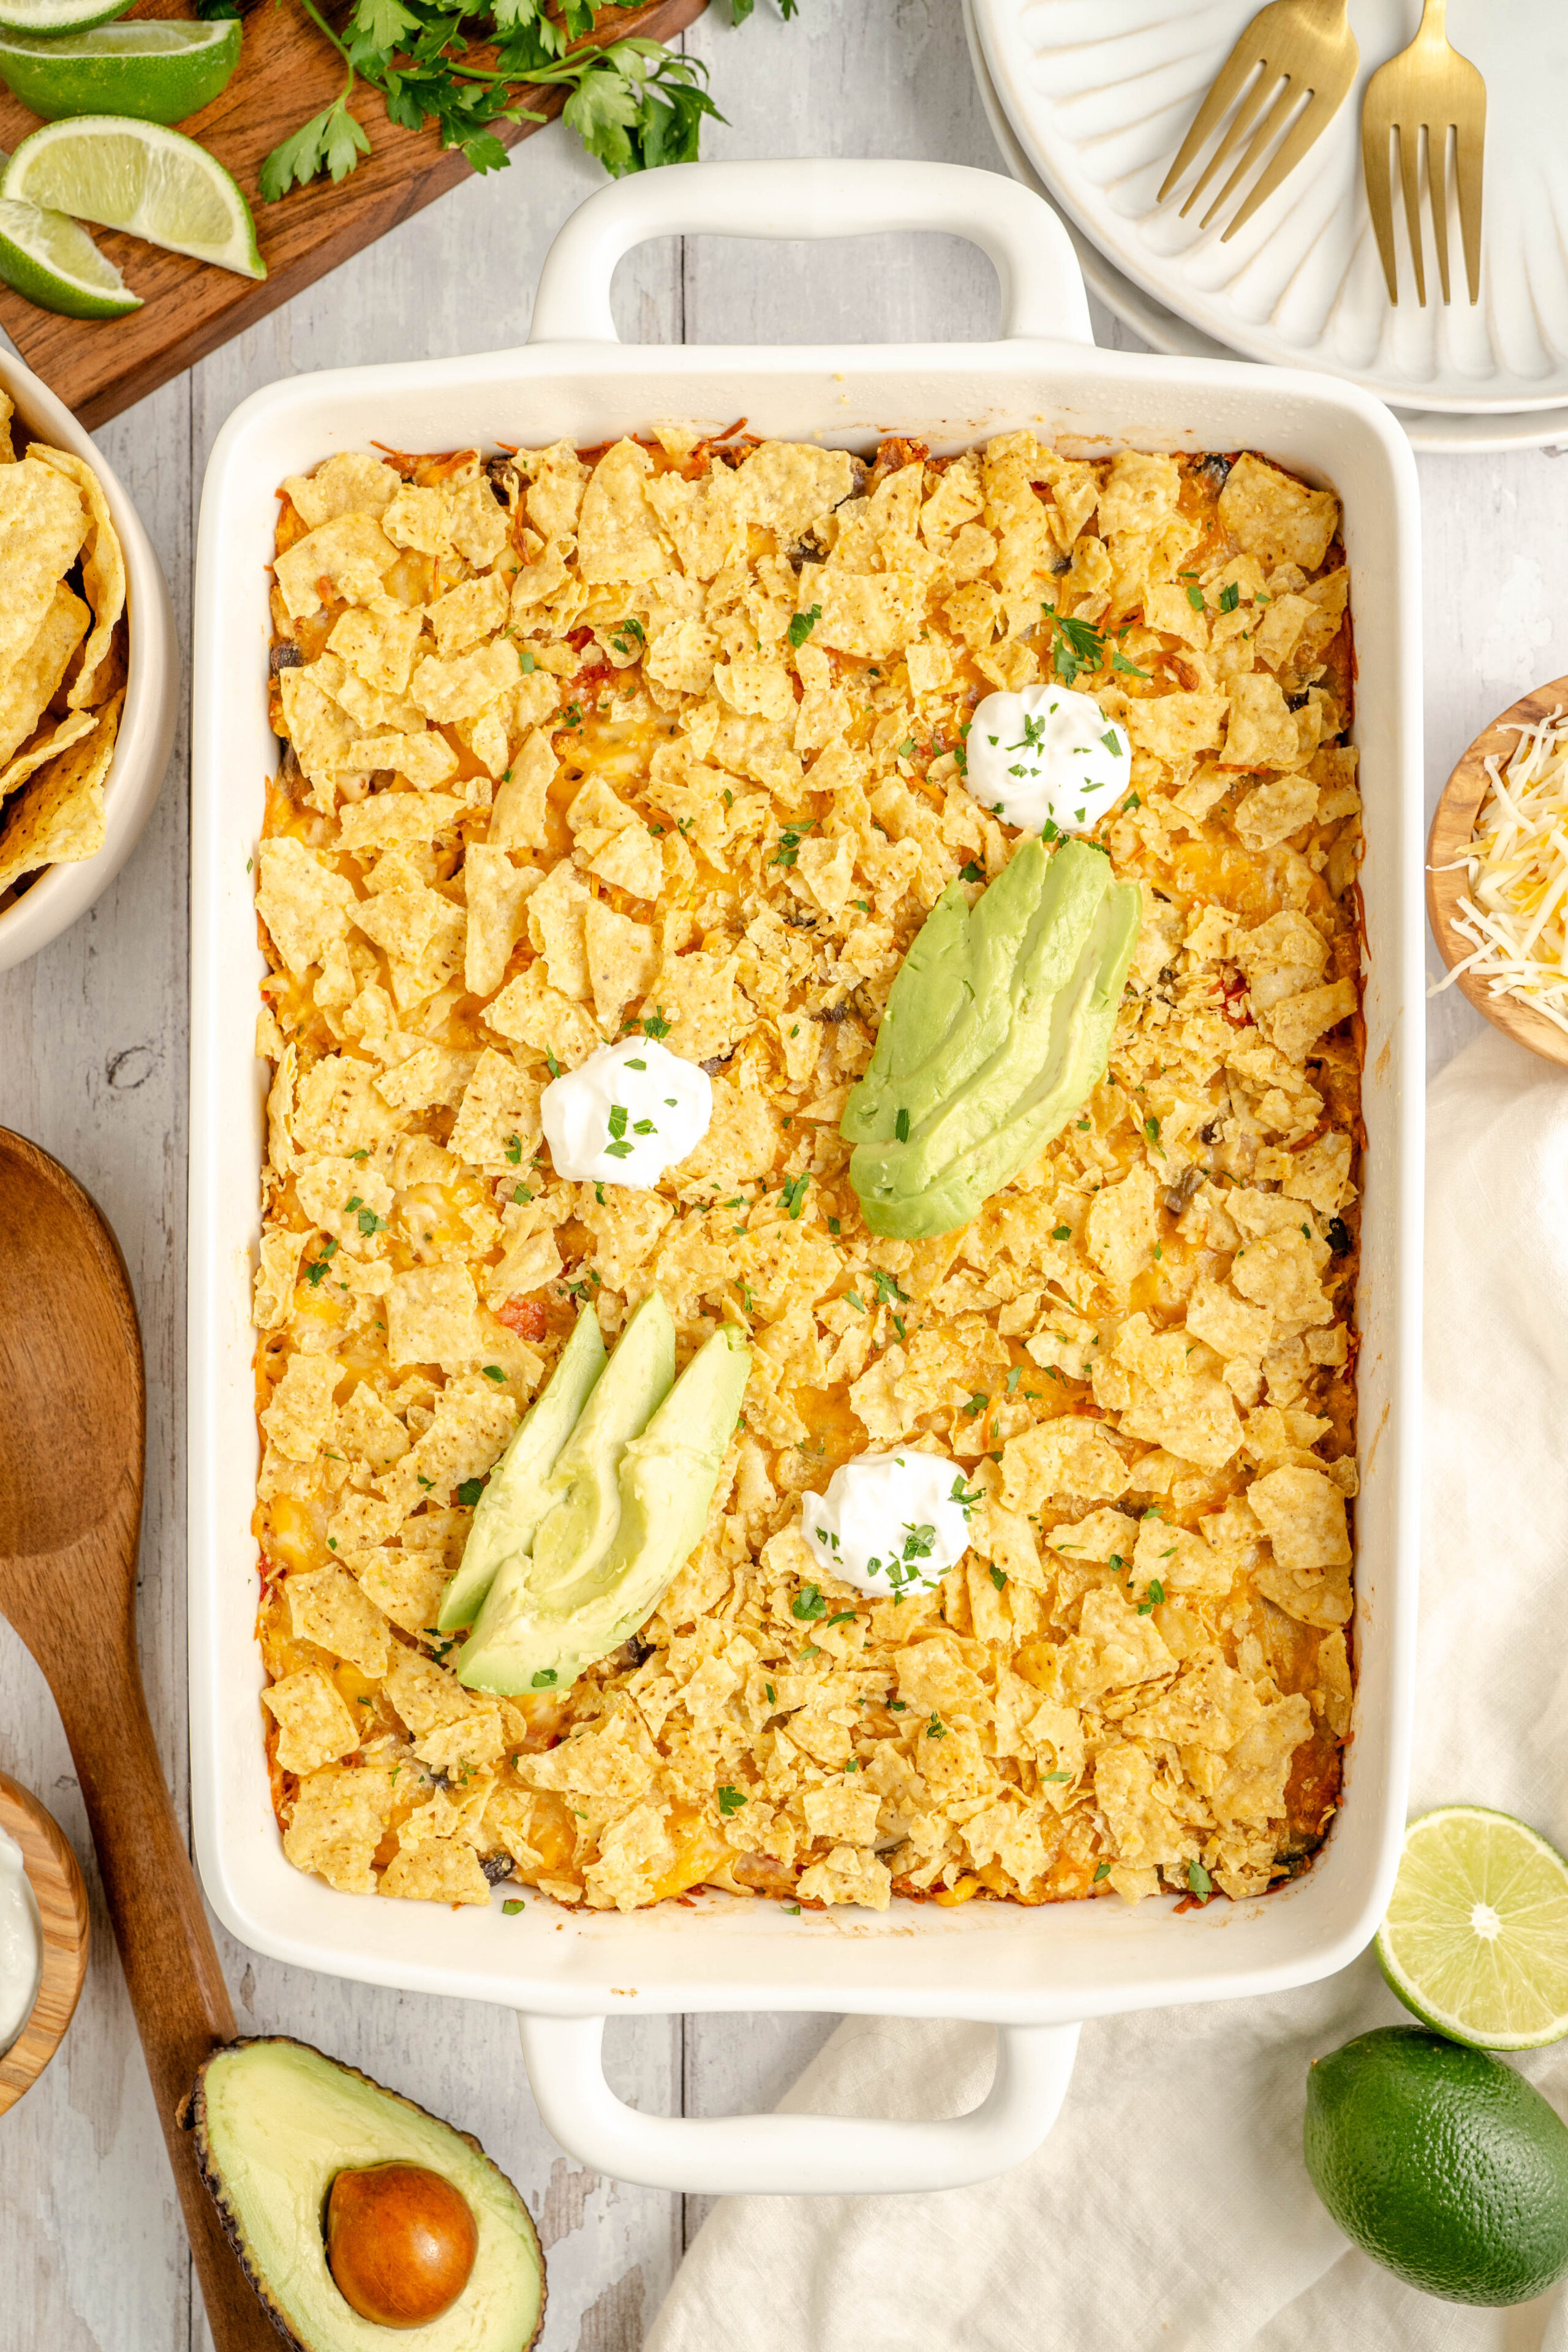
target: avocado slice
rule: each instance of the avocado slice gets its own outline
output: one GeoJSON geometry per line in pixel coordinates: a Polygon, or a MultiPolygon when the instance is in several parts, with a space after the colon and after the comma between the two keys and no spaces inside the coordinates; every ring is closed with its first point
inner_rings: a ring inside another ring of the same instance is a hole
{"type": "Polygon", "coordinates": [[[496,1467],[477,1507],[460,1564],[442,1601],[438,1629],[447,1633],[472,1623],[499,1568],[510,1556],[531,1548],[541,1519],[553,1499],[546,1483],[605,1364],[606,1354],[595,1311],[584,1307],[546,1384],[526,1413],[496,1467]]]}
{"type": "Polygon", "coordinates": [[[932,991],[960,971],[959,950],[944,936],[934,959],[919,956],[926,929],[948,907],[952,888],[944,893],[895,980],[870,1066],[846,1108],[840,1132],[855,1144],[849,1171],[868,1228],[880,1235],[916,1240],[960,1228],[1056,1135],[1105,1073],[1118,1006],[1141,923],[1141,899],[1136,886],[1113,882],[1105,854],[1073,838],[1049,856],[1037,838],[1026,842],[972,911],[963,986],[973,992],[955,1014],[932,991]],[[1020,866],[1025,870],[997,920],[984,921],[988,903],[1020,866]],[[936,1034],[942,1041],[935,1052],[921,1052],[919,1040],[936,1034]]]}
{"type": "Polygon", "coordinates": [[[526,2352],[539,2336],[545,2303],[544,2263],[534,2225],[518,2192],[474,2139],[352,2068],[288,2037],[262,2037],[226,2043],[204,2063],[181,2117],[194,2133],[199,2168],[242,2265],[284,2343],[295,2352],[384,2352],[389,2330],[359,2315],[342,2296],[328,2266],[322,2219],[329,2191],[337,2175],[400,2159],[440,2174],[465,2200],[478,2227],[478,2246],[468,2280],[451,2308],[416,2331],[421,2352],[526,2352]]]}
{"type": "Polygon", "coordinates": [[[751,1350],[739,1328],[725,1325],[699,1350],[638,1436],[625,1444],[618,1464],[618,1523],[609,1548],[594,1559],[554,1556],[547,1568],[537,1546],[534,1559],[512,1561],[498,1579],[458,1665],[460,1679],[469,1686],[502,1695],[573,1684],[586,1664],[610,1653],[646,1620],[701,1537],[729,1440],[741,1408],[751,1365],[751,1350]]]}

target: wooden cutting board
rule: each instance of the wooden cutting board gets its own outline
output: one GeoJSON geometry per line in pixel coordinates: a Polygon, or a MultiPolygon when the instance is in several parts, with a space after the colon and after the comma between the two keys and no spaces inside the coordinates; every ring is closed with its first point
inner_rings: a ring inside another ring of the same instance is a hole
{"type": "MultiPolygon", "coordinates": [[[[242,62],[217,100],[177,127],[207,147],[231,171],[253,209],[268,278],[259,283],[106,229],[90,232],[143,300],[144,308],[116,321],[83,321],[48,314],[0,286],[0,321],[24,358],[90,430],[159,386],[433,201],[470,172],[462,153],[443,152],[434,126],[415,133],[390,123],[379,95],[361,84],[351,103],[372,142],[372,153],[340,184],[321,179],[270,205],[259,201],[257,172],[279,141],[332,101],[343,84],[343,64],[292,0],[263,0],[246,16],[242,62]]],[[[603,9],[594,39],[602,45],[631,35],[670,39],[699,16],[707,0],[647,0],[647,5],[603,9]]],[[[0,85],[0,148],[12,152],[38,121],[0,85]]],[[[140,0],[130,15],[177,16],[193,13],[181,0],[140,0]]],[[[564,91],[522,91],[521,101],[552,118],[563,109],[564,91]]],[[[512,145],[539,124],[493,125],[500,140],[512,145]]]]}

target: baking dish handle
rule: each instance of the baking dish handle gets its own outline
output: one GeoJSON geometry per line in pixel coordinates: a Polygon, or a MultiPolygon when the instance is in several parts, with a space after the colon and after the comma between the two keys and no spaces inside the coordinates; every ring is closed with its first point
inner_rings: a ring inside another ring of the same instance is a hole
{"type": "Polygon", "coordinates": [[[874,159],[824,159],[801,161],[751,161],[670,165],[627,177],[598,190],[571,215],[552,244],[540,278],[530,333],[531,343],[565,341],[617,341],[608,295],[616,263],[637,244],[660,236],[703,233],[779,239],[827,237],[919,229],[963,236],[986,252],[1000,278],[1003,336],[1092,342],[1085,289],[1064,225],[1040,197],[999,173],[955,164],[874,159]]]}
{"type": "Polygon", "coordinates": [[[541,2116],[560,2144],[592,2170],[635,2184],[686,2193],[840,2194],[921,2191],[960,2187],[994,2177],[1035,2152],[1057,2121],[1076,2055],[1079,2025],[999,2026],[996,2074],[984,2101],[961,2117],[931,2121],[801,2114],[746,2114],[716,2118],[667,2117],[633,2110],[611,2092],[602,2066],[604,2016],[567,2019],[522,2013],[519,2020],[530,2081],[541,2116]]]}

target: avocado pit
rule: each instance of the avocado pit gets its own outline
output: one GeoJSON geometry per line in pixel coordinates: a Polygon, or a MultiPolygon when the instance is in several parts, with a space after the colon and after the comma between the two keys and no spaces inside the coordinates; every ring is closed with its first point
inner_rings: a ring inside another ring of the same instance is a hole
{"type": "Polygon", "coordinates": [[[326,2204],[325,2229],[328,2264],[340,2293],[360,2316],[390,2329],[410,2329],[436,2321],[458,2300],[472,2273],[479,2242],[474,2213],[458,2190],[438,2172],[413,2163],[393,2160],[339,2172],[331,2182],[326,2204]]]}

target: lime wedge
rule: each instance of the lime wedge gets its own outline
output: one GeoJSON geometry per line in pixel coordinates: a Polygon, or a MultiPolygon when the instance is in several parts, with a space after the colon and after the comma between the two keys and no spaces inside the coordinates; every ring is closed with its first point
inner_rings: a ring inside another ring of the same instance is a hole
{"type": "Polygon", "coordinates": [[[249,208],[230,173],[198,143],[163,125],[114,116],[88,116],[46,124],[21,142],[0,180],[0,197],[24,200],[142,237],[149,242],[258,279],[266,277],[249,208]]]}
{"type": "Polygon", "coordinates": [[[142,306],[140,299],[125,284],[117,268],[99,250],[83,227],[66,215],[25,203],[0,198],[0,279],[41,310],[83,319],[113,319],[142,306]]]}
{"type": "Polygon", "coordinates": [[[1568,2035],[1568,1863],[1536,1832],[1506,1813],[1457,1805],[1430,1812],[1409,1825],[1392,1902],[1375,1942],[1377,1958],[1392,1990],[1422,2022],[1453,2040],[1486,2049],[1521,2049],[1550,2043],[1568,2035]]]}
{"type": "Polygon", "coordinates": [[[59,34],[101,26],[123,15],[132,0],[0,0],[0,28],[44,35],[59,34]]]}
{"type": "Polygon", "coordinates": [[[73,116],[113,114],[171,125],[199,110],[221,92],[239,61],[242,28],[237,18],[213,22],[152,19],[51,36],[0,30],[0,79],[30,111],[48,121],[73,116]]]}

